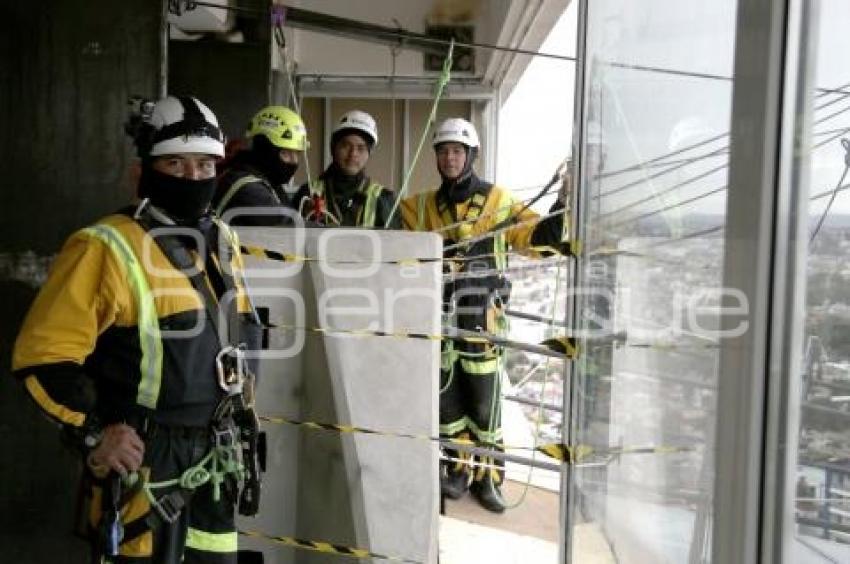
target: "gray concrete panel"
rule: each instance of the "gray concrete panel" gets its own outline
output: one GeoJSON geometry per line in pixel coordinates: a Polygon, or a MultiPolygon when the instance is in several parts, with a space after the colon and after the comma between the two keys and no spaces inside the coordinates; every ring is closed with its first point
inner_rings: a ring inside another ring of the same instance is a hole
{"type": "MultiPolygon", "coordinates": [[[[259,306],[271,308],[272,344],[296,345],[297,357],[263,360],[258,404],[260,413],[406,433],[433,435],[437,434],[439,341],[283,330],[285,326],[351,330],[363,329],[437,334],[440,330],[441,271],[438,262],[411,266],[374,263],[408,258],[441,256],[441,240],[432,234],[351,230],[239,229],[243,242],[286,253],[325,259],[288,265],[248,258],[248,282],[259,306]],[[295,295],[302,297],[303,315],[299,318],[295,295]],[[262,295],[271,290],[288,295],[274,298],[262,295]],[[303,337],[303,348],[298,348],[298,333],[303,337]],[[270,270],[278,268],[277,276],[269,277],[270,270]]],[[[329,432],[265,424],[270,440],[269,469],[265,477],[261,516],[241,522],[242,527],[273,534],[330,542],[433,563],[437,556],[438,469],[436,445],[426,441],[329,432]]],[[[240,546],[263,550],[269,563],[329,562],[338,557],[272,546],[259,541],[243,541],[240,546]]]]}

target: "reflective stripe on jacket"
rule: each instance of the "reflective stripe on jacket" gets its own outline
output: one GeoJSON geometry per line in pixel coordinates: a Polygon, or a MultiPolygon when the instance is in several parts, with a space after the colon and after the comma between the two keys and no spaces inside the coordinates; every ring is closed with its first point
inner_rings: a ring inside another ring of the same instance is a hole
{"type": "MultiPolygon", "coordinates": [[[[40,407],[52,417],[65,424],[80,427],[92,410],[103,421],[117,420],[141,409],[154,413],[151,417],[165,424],[206,425],[221,394],[216,381],[215,356],[221,347],[214,327],[208,322],[205,304],[185,274],[176,269],[141,225],[127,215],[115,214],[73,234],[57,256],[47,280],[32,305],[16,341],[13,356],[13,369],[40,407]],[[97,398],[83,398],[79,391],[92,383],[97,398]]],[[[218,227],[237,250],[231,253],[229,267],[236,285],[233,293],[240,315],[247,324],[250,305],[241,282],[242,263],[235,235],[221,222],[218,227]]],[[[203,260],[192,250],[199,268],[204,269],[203,260]]]]}
{"type": "MultiPolygon", "coordinates": [[[[437,189],[405,198],[401,204],[402,219],[405,229],[417,231],[436,231],[445,239],[459,241],[465,238],[474,238],[492,229],[498,224],[521,211],[512,227],[493,237],[498,268],[503,268],[506,264],[505,253],[509,247],[518,250],[524,250],[532,246],[532,236],[539,218],[537,213],[529,209],[523,210],[523,203],[514,198],[508,190],[495,185],[490,188],[487,199],[477,219],[470,223],[471,227],[462,238],[457,235],[458,227],[447,230],[441,230],[447,222],[438,209],[437,189]]],[[[455,204],[454,217],[464,218],[470,205],[470,200],[455,204]]]]}
{"type": "MultiPolygon", "coordinates": [[[[356,213],[356,226],[367,227],[371,228],[375,226],[376,214],[378,202],[381,193],[385,188],[381,185],[371,181],[366,187],[359,190],[360,193],[365,195],[365,202],[356,213]]],[[[325,196],[325,185],[323,179],[319,178],[310,183],[309,188],[311,195],[325,196]]]]}

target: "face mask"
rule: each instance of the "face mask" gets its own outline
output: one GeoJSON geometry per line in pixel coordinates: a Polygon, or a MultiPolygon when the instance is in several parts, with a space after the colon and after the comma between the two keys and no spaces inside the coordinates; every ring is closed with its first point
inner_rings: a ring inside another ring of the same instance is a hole
{"type": "Polygon", "coordinates": [[[138,193],[141,198],[150,198],[150,203],[160,209],[180,223],[190,223],[195,222],[208,211],[215,189],[215,178],[196,180],[172,176],[144,166],[140,180],[138,193]]]}
{"type": "Polygon", "coordinates": [[[278,168],[279,172],[277,185],[282,185],[288,183],[289,181],[295,173],[298,167],[298,164],[288,163],[281,162],[278,168]]]}
{"type": "Polygon", "coordinates": [[[288,183],[297,170],[298,164],[288,163],[283,162],[280,158],[280,149],[272,144],[265,136],[261,135],[254,138],[253,145],[251,150],[254,164],[261,170],[273,186],[278,186],[288,183]]]}

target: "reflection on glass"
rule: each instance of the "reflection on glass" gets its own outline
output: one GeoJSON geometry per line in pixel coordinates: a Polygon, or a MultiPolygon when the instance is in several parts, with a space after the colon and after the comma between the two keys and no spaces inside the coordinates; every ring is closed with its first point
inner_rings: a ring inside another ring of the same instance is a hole
{"type": "Polygon", "coordinates": [[[799,442],[794,511],[796,524],[793,551],[785,561],[796,564],[850,562],[850,279],[847,256],[850,246],[850,196],[845,190],[848,177],[846,163],[850,162],[850,92],[843,90],[850,87],[850,74],[843,53],[849,44],[844,23],[850,15],[850,4],[837,0],[822,0],[817,20],[811,22],[812,31],[817,38],[814,103],[810,110],[812,121],[809,227],[810,241],[807,270],[806,320],[802,374],[799,442]]]}
{"type": "Polygon", "coordinates": [[[592,546],[604,546],[599,556],[605,563],[701,563],[710,561],[714,458],[714,431],[720,335],[718,309],[721,295],[736,3],[732,0],[626,2],[596,0],[587,4],[586,146],[582,188],[585,200],[582,238],[587,249],[580,263],[582,284],[577,323],[583,343],[572,420],[574,442],[592,446],[596,451],[580,459],[572,478],[575,492],[570,509],[573,544],[572,562],[583,562],[592,546]]]}

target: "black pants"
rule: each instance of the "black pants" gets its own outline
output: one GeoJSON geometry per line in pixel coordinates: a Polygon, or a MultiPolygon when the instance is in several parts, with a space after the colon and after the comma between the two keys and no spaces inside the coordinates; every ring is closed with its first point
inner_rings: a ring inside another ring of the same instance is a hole
{"type": "MultiPolygon", "coordinates": [[[[499,359],[492,346],[475,343],[460,343],[459,350],[452,351],[452,345],[445,345],[443,351],[444,361],[441,373],[440,416],[440,432],[442,436],[455,438],[466,435],[473,440],[490,444],[500,450],[502,444],[500,372],[498,368],[499,359]]],[[[504,463],[490,459],[474,458],[501,468],[504,463]]],[[[446,449],[448,455],[456,459],[461,453],[453,449],[446,449]]],[[[499,471],[493,476],[500,483],[504,472],[499,471]]],[[[475,473],[475,477],[479,479],[486,473],[482,470],[475,473]]]]}
{"type": "MultiPolygon", "coordinates": [[[[221,485],[219,501],[214,501],[212,484],[208,482],[195,490],[174,523],[161,522],[154,530],[139,527],[138,520],[146,517],[151,508],[147,495],[138,486],[123,494],[121,504],[121,520],[127,531],[142,532],[133,538],[125,538],[120,547],[120,556],[106,557],[101,561],[118,564],[130,563],[137,564],[235,564],[237,560],[237,535],[235,531],[234,512],[236,493],[233,479],[229,478],[221,485]]],[[[164,427],[156,426],[145,439],[145,453],[141,473],[152,483],[179,478],[184,471],[200,462],[210,451],[211,443],[209,429],[164,427]]],[[[95,485],[92,492],[92,509],[90,521],[93,530],[97,532],[102,512],[102,487],[95,485]]],[[[157,499],[176,488],[154,489],[153,494],[157,499]]]]}

